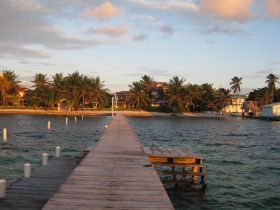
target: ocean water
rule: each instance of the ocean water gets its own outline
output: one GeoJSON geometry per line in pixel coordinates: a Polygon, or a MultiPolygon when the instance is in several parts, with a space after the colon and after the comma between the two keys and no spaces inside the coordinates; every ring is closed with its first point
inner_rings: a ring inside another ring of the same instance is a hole
{"type": "Polygon", "coordinates": [[[88,146],[93,145],[98,141],[104,129],[105,125],[109,123],[112,117],[84,117],[84,120],[81,120],[81,117],[77,117],[77,122],[75,122],[74,117],[68,117],[68,126],[65,125],[65,117],[49,116],[17,115],[0,115],[0,134],[1,132],[0,141],[1,139],[0,148],[0,179],[2,178],[7,179],[9,183],[15,180],[23,174],[23,163],[32,163],[33,167],[36,167],[41,164],[41,154],[46,151],[51,159],[55,154],[55,146],[61,146],[63,156],[69,156],[73,157],[81,155],[83,150],[88,146]],[[2,146],[2,129],[7,127],[8,135],[8,144],[2,146]],[[49,131],[47,128],[48,121],[51,121],[51,128],[49,131]]]}
{"type": "Polygon", "coordinates": [[[280,209],[280,122],[274,122],[236,118],[228,119],[193,118],[171,117],[148,117],[143,118],[131,117],[129,121],[143,145],[152,146],[167,146],[186,147],[199,154],[203,157],[207,175],[206,179],[208,187],[205,192],[186,184],[181,184],[176,187],[174,184],[165,184],[167,191],[176,209],[222,209],[226,210],[265,209],[280,209]]]}

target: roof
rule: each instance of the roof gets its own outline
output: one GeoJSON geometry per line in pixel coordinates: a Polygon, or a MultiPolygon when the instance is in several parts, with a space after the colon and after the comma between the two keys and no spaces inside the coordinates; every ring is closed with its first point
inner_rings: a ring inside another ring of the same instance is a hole
{"type": "Polygon", "coordinates": [[[263,106],[263,108],[276,106],[280,106],[280,102],[276,102],[278,103],[274,103],[263,106]]]}

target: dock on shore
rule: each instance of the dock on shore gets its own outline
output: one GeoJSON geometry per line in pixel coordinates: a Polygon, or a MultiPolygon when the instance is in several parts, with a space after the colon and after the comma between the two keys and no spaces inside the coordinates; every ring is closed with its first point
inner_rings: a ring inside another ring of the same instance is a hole
{"type": "Polygon", "coordinates": [[[123,115],[116,115],[96,146],[80,163],[73,171],[65,182],[51,198],[43,208],[45,210],[64,210],[81,209],[85,210],[104,209],[128,209],[135,210],[144,209],[155,210],[159,209],[164,210],[170,210],[174,208],[155,170],[151,165],[148,158],[144,153],[138,140],[134,132],[130,127],[126,119],[123,115]]]}

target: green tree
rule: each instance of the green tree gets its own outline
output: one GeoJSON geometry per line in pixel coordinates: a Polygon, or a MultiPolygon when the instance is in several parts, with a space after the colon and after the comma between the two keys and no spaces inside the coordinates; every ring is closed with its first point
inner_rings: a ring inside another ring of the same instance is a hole
{"type": "Polygon", "coordinates": [[[233,77],[230,83],[231,87],[230,90],[233,91],[234,94],[236,94],[236,112],[238,112],[237,108],[238,108],[237,104],[238,100],[237,97],[241,90],[242,80],[244,78],[240,77],[234,76],[236,77],[233,77]]]}
{"type": "Polygon", "coordinates": [[[147,94],[145,93],[143,85],[141,82],[133,82],[132,85],[129,85],[130,90],[129,90],[131,94],[130,100],[136,104],[136,108],[139,109],[142,107],[145,107],[148,102],[149,104],[149,98],[147,94]]]}
{"type": "Polygon", "coordinates": [[[168,86],[167,99],[168,97],[168,105],[172,107],[174,112],[182,112],[184,103],[183,101],[184,97],[184,88],[183,90],[185,80],[184,78],[180,78],[177,76],[175,76],[171,79],[170,80],[168,86]]]}
{"type": "Polygon", "coordinates": [[[269,99],[271,100],[268,100],[272,103],[274,100],[275,95],[276,91],[276,83],[279,83],[278,79],[279,79],[276,75],[272,74],[270,74],[266,77],[267,81],[266,79],[267,86],[269,93],[269,99]]]}
{"type": "Polygon", "coordinates": [[[227,105],[232,103],[232,100],[230,94],[231,91],[229,89],[221,88],[216,91],[216,100],[215,98],[214,103],[217,109],[219,110],[223,110],[227,105]]]}
{"type": "Polygon", "coordinates": [[[147,94],[149,99],[151,102],[151,93],[152,87],[154,80],[151,76],[145,75],[141,77],[140,83],[142,84],[144,92],[146,93],[146,96],[147,94]]]}
{"type": "Polygon", "coordinates": [[[13,103],[14,103],[18,100],[15,100],[15,98],[18,98],[19,81],[17,81],[17,76],[14,71],[8,70],[4,70],[2,74],[0,76],[0,84],[2,100],[2,105],[5,106],[8,98],[9,99],[10,97],[10,101],[13,103]]]}

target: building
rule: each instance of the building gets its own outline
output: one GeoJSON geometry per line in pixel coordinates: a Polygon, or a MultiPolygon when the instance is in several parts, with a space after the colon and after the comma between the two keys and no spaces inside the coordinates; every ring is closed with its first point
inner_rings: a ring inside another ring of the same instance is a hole
{"type": "Polygon", "coordinates": [[[242,106],[243,113],[242,111],[243,116],[256,117],[260,115],[260,109],[257,105],[257,102],[255,101],[245,101],[242,106]]]}
{"type": "Polygon", "coordinates": [[[272,120],[280,120],[280,103],[272,103],[274,104],[269,104],[262,107],[261,118],[261,119],[272,120]]]}
{"type": "Polygon", "coordinates": [[[247,96],[245,95],[232,95],[231,98],[231,103],[225,106],[224,108],[224,112],[227,113],[242,113],[243,111],[242,107],[243,105],[243,104],[247,98],[247,96]]]}
{"type": "Polygon", "coordinates": [[[117,102],[118,108],[131,108],[132,105],[131,100],[131,93],[128,91],[119,91],[121,92],[116,92],[117,102]]]}

